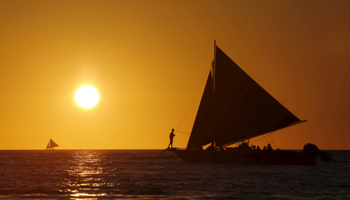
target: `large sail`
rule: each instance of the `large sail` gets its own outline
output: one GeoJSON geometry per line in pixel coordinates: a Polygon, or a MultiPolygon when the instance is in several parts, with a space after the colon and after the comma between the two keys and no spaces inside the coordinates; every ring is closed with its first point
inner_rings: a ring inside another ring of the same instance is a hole
{"type": "Polygon", "coordinates": [[[187,147],[187,149],[195,149],[207,144],[215,141],[216,146],[227,145],[284,128],[301,121],[275,99],[259,85],[234,62],[218,47],[215,44],[215,92],[213,89],[213,77],[209,75],[192,131],[187,147]]]}
{"type": "Polygon", "coordinates": [[[205,88],[203,94],[199,108],[197,114],[192,130],[190,138],[187,147],[187,149],[192,149],[201,148],[202,146],[207,144],[213,141],[213,123],[211,123],[213,119],[212,106],[213,108],[213,79],[211,75],[212,74],[209,74],[205,88]]]}
{"type": "Polygon", "coordinates": [[[56,144],[50,137],[50,140],[46,148],[53,148],[58,146],[60,145],[56,144]]]}
{"type": "Polygon", "coordinates": [[[215,134],[215,141],[217,146],[233,143],[239,141],[271,132],[285,127],[300,121],[300,120],[275,99],[259,85],[234,62],[218,47],[216,47],[216,84],[214,110],[215,126],[214,130],[215,134]]]}

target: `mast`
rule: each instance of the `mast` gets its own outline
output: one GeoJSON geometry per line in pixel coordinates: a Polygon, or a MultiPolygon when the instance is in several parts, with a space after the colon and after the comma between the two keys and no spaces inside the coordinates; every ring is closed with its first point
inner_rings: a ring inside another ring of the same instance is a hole
{"type": "Polygon", "coordinates": [[[213,81],[213,90],[215,93],[215,79],[216,63],[216,40],[214,40],[214,60],[213,58],[211,69],[211,73],[213,81]]]}
{"type": "MultiPolygon", "coordinates": [[[[213,116],[215,116],[215,85],[216,68],[216,41],[214,38],[214,58],[212,64],[212,69],[211,67],[212,72],[213,86],[213,91],[212,100],[213,104],[212,106],[213,112],[213,116]]],[[[215,128],[215,121],[214,123],[215,117],[209,122],[213,124],[212,127],[211,131],[212,137],[212,146],[215,147],[215,131],[214,126],[215,128]]]]}

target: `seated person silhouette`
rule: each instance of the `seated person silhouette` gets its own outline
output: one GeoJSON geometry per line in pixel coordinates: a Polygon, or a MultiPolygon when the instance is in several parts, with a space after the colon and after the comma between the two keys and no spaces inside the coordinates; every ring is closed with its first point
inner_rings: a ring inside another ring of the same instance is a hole
{"type": "Polygon", "coordinates": [[[270,142],[267,146],[267,151],[272,151],[273,150],[270,144],[270,142]]]}

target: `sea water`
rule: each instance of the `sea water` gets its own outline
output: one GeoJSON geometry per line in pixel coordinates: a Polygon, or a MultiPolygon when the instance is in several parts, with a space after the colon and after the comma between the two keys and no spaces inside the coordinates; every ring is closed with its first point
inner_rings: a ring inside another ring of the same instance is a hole
{"type": "Polygon", "coordinates": [[[329,151],[335,160],[328,163],[318,160],[316,166],[296,166],[213,164],[186,164],[178,158],[163,158],[177,156],[171,152],[159,150],[53,150],[49,151],[41,150],[1,150],[0,155],[0,199],[131,199],[135,198],[140,199],[297,199],[350,199],[350,151],[329,151]],[[159,156],[164,159],[150,159],[159,156]]]}

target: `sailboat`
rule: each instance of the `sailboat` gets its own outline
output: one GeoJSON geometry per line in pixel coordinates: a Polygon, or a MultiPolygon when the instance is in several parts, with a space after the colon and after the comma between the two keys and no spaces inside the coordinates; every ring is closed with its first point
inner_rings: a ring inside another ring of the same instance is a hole
{"type": "Polygon", "coordinates": [[[47,145],[46,150],[55,150],[52,148],[60,146],[57,144],[50,138],[50,139],[47,145]]]}
{"type": "Polygon", "coordinates": [[[269,143],[267,150],[261,150],[249,145],[249,139],[266,134],[305,122],[307,120],[301,120],[292,113],[266,91],[247,74],[218,47],[214,40],[214,58],[212,62],[212,67],[207,79],[206,84],[188,143],[186,150],[181,150],[177,148],[168,149],[177,154],[181,159],[187,163],[225,163],[248,164],[271,164],[294,165],[314,165],[317,156],[327,161],[331,158],[319,150],[316,145],[310,144],[305,145],[303,151],[277,150],[273,150],[269,143]],[[233,144],[238,144],[238,147],[234,148],[227,147],[233,144]],[[210,144],[211,145],[204,151],[203,146],[210,144]]]}

